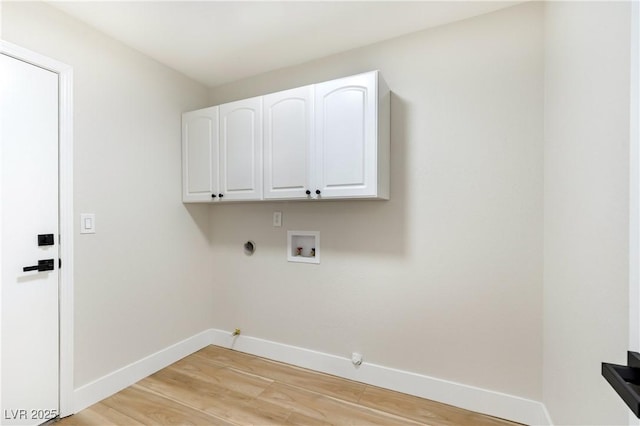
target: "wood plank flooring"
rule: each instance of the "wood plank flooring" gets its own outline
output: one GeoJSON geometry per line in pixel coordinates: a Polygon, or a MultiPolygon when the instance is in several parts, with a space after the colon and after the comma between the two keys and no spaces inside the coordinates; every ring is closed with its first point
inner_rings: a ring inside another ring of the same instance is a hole
{"type": "Polygon", "coordinates": [[[280,363],[216,346],[208,346],[110,397],[74,415],[58,421],[55,426],[130,425],[423,425],[444,426],[461,425],[494,426],[515,425],[510,422],[412,396],[391,391],[280,363]]]}

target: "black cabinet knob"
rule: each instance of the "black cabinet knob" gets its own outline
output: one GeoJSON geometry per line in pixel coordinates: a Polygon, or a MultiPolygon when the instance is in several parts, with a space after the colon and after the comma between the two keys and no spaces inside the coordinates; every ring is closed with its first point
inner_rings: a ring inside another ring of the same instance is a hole
{"type": "Polygon", "coordinates": [[[311,191],[309,190],[307,190],[305,191],[306,195],[310,195],[311,193],[311,191]]]}
{"type": "Polygon", "coordinates": [[[315,192],[318,196],[319,194],[320,196],[321,192],[320,190],[316,190],[315,192]]]}
{"type": "Polygon", "coordinates": [[[220,197],[218,198],[223,198],[224,195],[221,193],[217,195],[220,197]]]}
{"type": "Polygon", "coordinates": [[[213,198],[216,198],[218,196],[215,194],[211,194],[212,199],[213,198]]]}

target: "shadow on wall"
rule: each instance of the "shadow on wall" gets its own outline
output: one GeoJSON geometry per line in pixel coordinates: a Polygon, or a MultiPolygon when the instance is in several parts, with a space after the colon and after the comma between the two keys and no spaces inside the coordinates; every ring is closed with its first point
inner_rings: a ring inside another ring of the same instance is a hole
{"type": "Polygon", "coordinates": [[[189,214],[200,231],[206,239],[210,246],[212,243],[212,237],[210,215],[210,210],[211,206],[207,204],[191,203],[183,204],[183,205],[189,214]]]}
{"type": "Polygon", "coordinates": [[[286,250],[286,230],[320,231],[322,251],[372,255],[405,256],[407,249],[407,182],[406,103],[392,92],[391,101],[391,188],[389,201],[371,200],[337,201],[290,201],[208,205],[211,217],[211,241],[217,248],[236,250],[247,240],[255,241],[259,252],[263,250],[286,250]],[[272,227],[272,215],[273,211],[280,211],[284,214],[282,228],[272,227]]]}

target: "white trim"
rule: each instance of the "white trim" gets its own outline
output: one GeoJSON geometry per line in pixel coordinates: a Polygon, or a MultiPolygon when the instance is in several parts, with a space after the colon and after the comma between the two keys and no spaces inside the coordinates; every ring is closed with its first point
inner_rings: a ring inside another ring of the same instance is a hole
{"type": "Polygon", "coordinates": [[[220,330],[212,330],[214,338],[213,344],[274,360],[368,384],[413,395],[462,408],[521,423],[532,425],[551,425],[549,417],[543,404],[532,400],[405,371],[365,362],[355,368],[350,358],[337,356],[293,346],[242,335],[233,337],[231,333],[220,330]]]}
{"type": "Polygon", "coordinates": [[[353,366],[351,359],[257,338],[242,335],[233,337],[230,332],[214,329],[209,329],[131,364],[81,387],[75,391],[75,400],[77,412],[125,388],[182,358],[210,344],[232,349],[313,370],[425,398],[466,409],[530,425],[548,425],[552,424],[543,403],[519,397],[378,365],[365,362],[357,368],[353,366]]]}
{"type": "Polygon", "coordinates": [[[74,266],[73,257],[73,114],[73,71],[72,67],[37,53],[0,39],[0,53],[51,71],[59,75],[59,181],[60,192],[59,197],[60,219],[60,257],[63,261],[63,266],[60,270],[60,372],[60,412],[63,417],[74,413],[73,394],[73,289],[74,266]]]}
{"type": "Polygon", "coordinates": [[[631,61],[630,78],[630,189],[629,197],[630,205],[630,244],[629,249],[630,253],[629,264],[630,294],[629,292],[630,306],[629,345],[631,351],[640,351],[640,256],[640,193],[640,153],[639,112],[640,91],[639,83],[640,73],[638,60],[640,55],[640,41],[639,37],[640,9],[638,2],[632,2],[631,37],[631,48],[630,57],[631,61]]]}
{"type": "MultiPolygon", "coordinates": [[[[640,351],[640,6],[636,0],[631,5],[630,82],[630,130],[629,155],[630,159],[629,171],[629,264],[629,351],[640,351]]],[[[629,425],[639,425],[640,423],[633,413],[629,411],[629,425]]]]}
{"type": "Polygon", "coordinates": [[[60,299],[60,412],[62,417],[74,413],[73,395],[74,383],[74,250],[74,221],[73,164],[73,71],[70,67],[60,73],[60,119],[61,123],[60,130],[59,172],[60,198],[60,257],[63,262],[60,272],[61,276],[60,299]]]}
{"type": "Polygon", "coordinates": [[[74,396],[76,413],[112,395],[146,377],[199,350],[211,344],[213,340],[213,330],[207,330],[175,344],[128,365],[76,389],[74,396]]]}

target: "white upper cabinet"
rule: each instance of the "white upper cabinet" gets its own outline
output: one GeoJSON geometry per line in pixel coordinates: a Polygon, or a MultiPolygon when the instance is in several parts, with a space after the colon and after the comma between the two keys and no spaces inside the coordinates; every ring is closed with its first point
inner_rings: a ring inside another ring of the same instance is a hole
{"type": "Polygon", "coordinates": [[[207,202],[212,200],[212,195],[217,195],[218,191],[218,107],[216,106],[195,111],[183,113],[182,121],[183,202],[207,202]]]}
{"type": "Polygon", "coordinates": [[[220,105],[220,197],[224,198],[220,201],[231,200],[262,200],[262,97],[256,97],[220,105]]]}
{"type": "Polygon", "coordinates": [[[389,199],[390,151],[390,92],[378,71],[362,74],[225,104],[183,114],[183,202],[239,201],[286,199],[389,199]]]}
{"type": "Polygon", "coordinates": [[[389,91],[378,72],[371,72],[315,85],[315,153],[314,166],[316,187],[312,192],[322,198],[389,198],[389,91]]]}
{"type": "Polygon", "coordinates": [[[272,199],[308,198],[306,191],[310,191],[312,184],[311,166],[313,147],[313,85],[294,89],[263,96],[264,125],[264,199],[272,199]]]}

